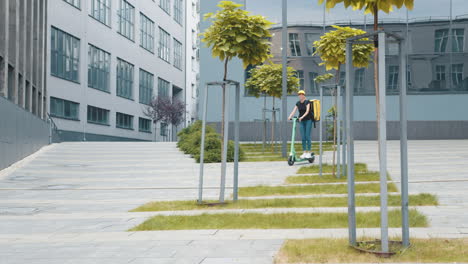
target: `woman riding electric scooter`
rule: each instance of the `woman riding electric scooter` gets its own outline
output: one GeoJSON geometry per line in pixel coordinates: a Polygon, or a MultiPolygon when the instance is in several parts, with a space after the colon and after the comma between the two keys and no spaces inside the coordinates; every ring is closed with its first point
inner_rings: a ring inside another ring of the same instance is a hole
{"type": "Polygon", "coordinates": [[[300,157],[302,159],[309,159],[312,157],[311,150],[311,138],[312,120],[309,114],[311,105],[309,100],[306,99],[305,93],[302,89],[298,93],[299,100],[296,104],[294,108],[289,117],[289,121],[292,119],[297,110],[299,110],[299,117],[298,119],[300,123],[300,131],[302,139],[302,143],[303,153],[300,157]]]}

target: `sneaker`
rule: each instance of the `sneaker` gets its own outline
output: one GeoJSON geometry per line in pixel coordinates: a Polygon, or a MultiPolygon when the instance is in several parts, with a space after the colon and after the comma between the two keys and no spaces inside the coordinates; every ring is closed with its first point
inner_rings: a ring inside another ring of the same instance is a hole
{"type": "Polygon", "coordinates": [[[300,157],[300,159],[305,159],[305,157],[307,153],[303,153],[300,157]]]}
{"type": "Polygon", "coordinates": [[[311,159],[312,157],[311,153],[306,153],[305,158],[306,159],[311,159]]]}

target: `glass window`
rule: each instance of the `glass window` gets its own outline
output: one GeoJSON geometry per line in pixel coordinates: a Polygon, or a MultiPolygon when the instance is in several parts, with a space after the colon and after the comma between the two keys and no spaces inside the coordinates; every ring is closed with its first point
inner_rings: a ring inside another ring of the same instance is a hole
{"type": "Polygon", "coordinates": [[[79,82],[79,74],[80,44],[80,40],[69,34],[54,27],[52,27],[51,32],[51,74],[54,76],[75,82],[79,82]]]}
{"type": "Polygon", "coordinates": [[[159,28],[159,41],[158,54],[159,58],[160,58],[167,62],[170,62],[170,35],[166,31],[161,28],[159,28]]]}
{"type": "Polygon", "coordinates": [[[359,68],[361,69],[356,69],[354,75],[355,80],[354,81],[354,91],[358,94],[364,93],[363,92],[364,87],[364,83],[365,77],[364,79],[365,69],[363,68],[359,68]]]}
{"type": "Polygon", "coordinates": [[[301,56],[300,43],[299,39],[299,35],[296,33],[289,33],[289,40],[291,52],[291,56],[301,56]]]}
{"type": "Polygon", "coordinates": [[[452,76],[452,83],[455,88],[458,88],[463,82],[463,69],[464,65],[462,64],[452,64],[451,68],[452,76]]]}
{"type": "Polygon", "coordinates": [[[129,129],[133,129],[133,116],[130,115],[117,112],[116,115],[116,127],[118,128],[129,129]]]}
{"type": "Polygon", "coordinates": [[[182,25],[183,19],[183,1],[185,0],[174,0],[174,20],[178,23],[182,25]]]}
{"type": "Polygon", "coordinates": [[[139,117],[139,131],[142,132],[146,132],[151,133],[151,120],[139,117]]]}
{"type": "Polygon", "coordinates": [[[297,78],[299,78],[300,84],[300,90],[304,90],[304,71],[302,70],[297,70],[297,78]]]}
{"type": "Polygon", "coordinates": [[[90,15],[92,17],[104,24],[110,26],[110,8],[111,0],[91,0],[90,15]]]}
{"type": "Polygon", "coordinates": [[[305,33],[305,42],[308,56],[312,56],[313,54],[316,50],[313,44],[315,41],[319,40],[320,36],[320,35],[312,33],[305,33]]]}
{"type": "Polygon", "coordinates": [[[446,79],[446,66],[444,65],[436,65],[435,69],[436,73],[436,80],[439,81],[445,81],[446,79]]]}
{"type": "Polygon", "coordinates": [[[166,97],[170,96],[169,93],[170,83],[164,79],[158,78],[158,96],[161,96],[166,97]]]}
{"type": "Polygon", "coordinates": [[[155,29],[154,22],[144,15],[144,14],[140,13],[140,45],[145,49],[151,52],[154,52],[154,31],[155,29]]]}
{"type": "Polygon", "coordinates": [[[452,37],[453,35],[452,42],[452,51],[455,52],[464,52],[464,29],[452,29],[452,37]]]}
{"type": "Polygon", "coordinates": [[[397,91],[398,87],[399,70],[399,66],[391,65],[388,70],[388,76],[387,87],[387,91],[397,91]]]}
{"type": "Polygon", "coordinates": [[[80,9],[81,4],[81,0],[63,0],[66,2],[74,6],[75,6],[75,7],[80,9]]]}
{"type": "Polygon", "coordinates": [[[74,102],[58,98],[52,97],[50,99],[50,114],[55,117],[69,119],[75,120],[79,120],[79,103],[74,102]]]}
{"type": "Polygon", "coordinates": [[[88,105],[87,110],[87,121],[88,123],[92,123],[104,125],[109,125],[109,110],[96,107],[88,105]]]}
{"type": "Polygon", "coordinates": [[[160,0],[160,4],[159,5],[161,8],[162,9],[167,13],[170,14],[170,0],[160,0]]]}
{"type": "Polygon", "coordinates": [[[111,57],[109,53],[90,44],[89,43],[88,54],[88,87],[94,88],[100,90],[108,92],[110,91],[110,63],[111,57]]]}
{"type": "Polygon", "coordinates": [[[435,52],[446,52],[446,49],[448,41],[448,29],[441,29],[435,31],[435,52]]]}
{"type": "Polygon", "coordinates": [[[140,69],[139,74],[139,102],[143,104],[149,105],[151,101],[153,96],[152,91],[153,93],[154,75],[142,69],[140,69]]]}
{"type": "Polygon", "coordinates": [[[311,94],[319,94],[319,88],[317,84],[314,80],[317,76],[318,78],[318,73],[314,72],[309,72],[310,89],[311,94]]]}
{"type": "Polygon", "coordinates": [[[122,35],[131,40],[134,40],[134,31],[135,11],[133,6],[126,1],[124,0],[120,0],[120,3],[118,13],[118,28],[117,32],[122,35]]]}
{"type": "Polygon", "coordinates": [[[132,92],[134,76],[134,66],[131,64],[123,60],[118,58],[117,61],[117,95],[128,99],[133,99],[133,92],[132,92]]]}
{"type": "Polygon", "coordinates": [[[173,40],[174,44],[174,67],[179,68],[177,69],[182,69],[182,43],[181,43],[174,38],[173,40]]]}
{"type": "Polygon", "coordinates": [[[164,137],[168,135],[168,127],[167,123],[162,122],[160,125],[160,136],[164,136],[164,137]]]}

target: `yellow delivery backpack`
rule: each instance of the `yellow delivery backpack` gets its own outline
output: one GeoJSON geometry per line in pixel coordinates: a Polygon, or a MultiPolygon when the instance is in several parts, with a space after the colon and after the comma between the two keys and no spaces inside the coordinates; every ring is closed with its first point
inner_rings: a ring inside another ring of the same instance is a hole
{"type": "Polygon", "coordinates": [[[314,128],[316,127],[316,123],[318,120],[319,122],[321,117],[320,106],[321,101],[317,99],[314,99],[310,100],[311,107],[310,105],[311,114],[310,112],[311,116],[311,117],[314,123],[314,128]]]}

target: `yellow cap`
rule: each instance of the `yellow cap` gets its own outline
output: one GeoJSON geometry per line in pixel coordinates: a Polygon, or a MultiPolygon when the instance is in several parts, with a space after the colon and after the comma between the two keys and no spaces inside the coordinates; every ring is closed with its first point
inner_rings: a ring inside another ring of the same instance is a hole
{"type": "Polygon", "coordinates": [[[298,95],[302,95],[300,94],[305,95],[305,91],[304,90],[300,90],[299,92],[298,90],[298,95]]]}

